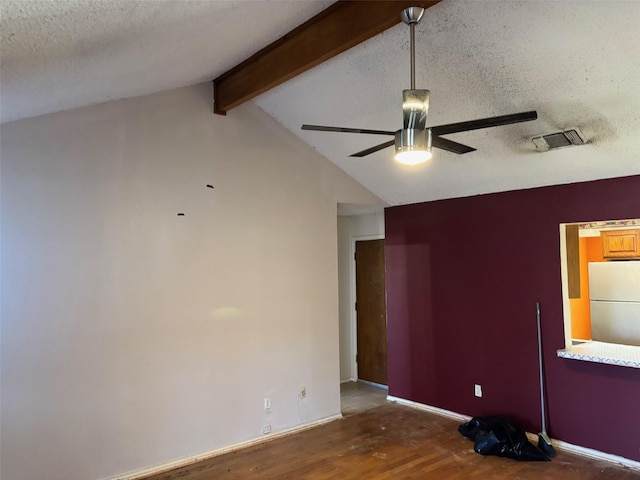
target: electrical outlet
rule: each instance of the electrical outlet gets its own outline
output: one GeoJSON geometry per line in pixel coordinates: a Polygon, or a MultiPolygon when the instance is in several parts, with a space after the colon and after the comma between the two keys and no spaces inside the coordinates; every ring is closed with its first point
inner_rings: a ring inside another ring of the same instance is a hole
{"type": "Polygon", "coordinates": [[[475,384],[475,387],[474,392],[476,397],[481,397],[483,396],[482,392],[482,388],[481,385],[477,384],[475,384]]]}
{"type": "Polygon", "coordinates": [[[299,398],[301,399],[305,399],[306,397],[306,388],[305,386],[301,386],[299,392],[299,398]]]}
{"type": "Polygon", "coordinates": [[[271,433],[271,426],[269,425],[267,425],[263,427],[262,431],[264,435],[271,433]]]}
{"type": "Polygon", "coordinates": [[[271,408],[271,401],[270,397],[265,397],[264,400],[264,410],[270,410],[271,408]]]}

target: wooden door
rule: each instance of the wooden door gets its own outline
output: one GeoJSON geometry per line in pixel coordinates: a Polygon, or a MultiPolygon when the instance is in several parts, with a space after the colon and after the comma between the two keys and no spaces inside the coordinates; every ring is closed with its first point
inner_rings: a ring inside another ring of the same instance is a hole
{"type": "Polygon", "coordinates": [[[357,373],[359,379],[387,386],[387,353],[386,308],[385,272],[384,257],[384,240],[356,241],[356,297],[357,339],[357,373]]]}

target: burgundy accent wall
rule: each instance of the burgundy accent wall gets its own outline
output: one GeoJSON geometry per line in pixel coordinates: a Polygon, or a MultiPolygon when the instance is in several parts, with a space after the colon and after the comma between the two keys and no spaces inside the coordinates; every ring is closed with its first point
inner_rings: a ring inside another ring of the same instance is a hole
{"type": "Polygon", "coordinates": [[[559,440],[640,461],[640,369],[557,358],[556,350],[564,348],[559,223],[640,218],[640,176],[635,176],[438,201],[385,209],[388,330],[388,370],[390,395],[472,416],[505,414],[522,423],[528,431],[538,433],[541,427],[535,302],[541,303],[548,414],[547,432],[559,440]],[[474,383],[482,384],[484,398],[474,398],[474,383]]]}

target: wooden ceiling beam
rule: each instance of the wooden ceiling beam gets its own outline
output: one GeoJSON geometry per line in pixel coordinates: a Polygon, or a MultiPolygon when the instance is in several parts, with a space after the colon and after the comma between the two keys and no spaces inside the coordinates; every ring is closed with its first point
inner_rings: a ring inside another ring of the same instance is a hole
{"type": "Polygon", "coordinates": [[[401,22],[400,14],[403,9],[412,6],[430,7],[441,0],[419,1],[415,0],[405,1],[354,1],[340,0],[301,25],[214,80],[214,112],[223,115],[229,110],[314,67],[364,41],[401,22]]]}

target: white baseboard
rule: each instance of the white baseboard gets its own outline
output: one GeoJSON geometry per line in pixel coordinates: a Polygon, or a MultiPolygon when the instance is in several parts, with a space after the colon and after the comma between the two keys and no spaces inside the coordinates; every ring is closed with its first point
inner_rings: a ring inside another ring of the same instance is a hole
{"type": "Polygon", "coordinates": [[[354,377],[352,377],[350,378],[341,380],[340,383],[342,384],[344,383],[355,382],[358,380],[354,377]]]}
{"type": "MultiPolygon", "coordinates": [[[[555,448],[587,457],[598,460],[601,460],[627,467],[633,470],[640,471],[640,462],[616,455],[610,454],[596,450],[572,444],[558,440],[551,439],[554,447],[555,448]]],[[[535,437],[537,440],[537,435],[535,437]]]]}
{"type": "Polygon", "coordinates": [[[471,417],[447,410],[411,401],[397,397],[391,396],[387,396],[387,400],[412,407],[418,409],[426,411],[454,419],[460,421],[465,422],[469,421],[472,417],[471,417]]]}
{"type": "MultiPolygon", "coordinates": [[[[640,462],[616,455],[611,454],[553,439],[550,439],[554,448],[590,458],[604,461],[640,471],[640,462]]],[[[470,421],[471,417],[447,410],[423,404],[392,396],[387,396],[387,399],[394,402],[454,419],[463,422],[470,421]]],[[[537,433],[526,432],[529,440],[536,446],[538,439],[537,433]]]]}
{"type": "Polygon", "coordinates": [[[187,457],[160,465],[143,469],[109,478],[104,480],[137,480],[143,477],[161,473],[186,466],[204,460],[240,449],[263,443],[306,430],[343,418],[342,414],[337,414],[301,425],[243,442],[187,457]]]}

